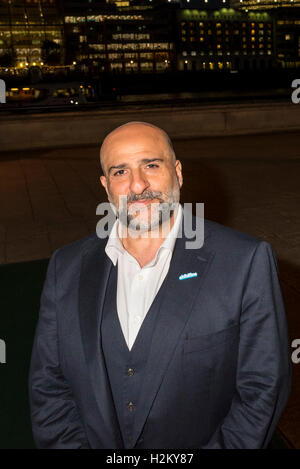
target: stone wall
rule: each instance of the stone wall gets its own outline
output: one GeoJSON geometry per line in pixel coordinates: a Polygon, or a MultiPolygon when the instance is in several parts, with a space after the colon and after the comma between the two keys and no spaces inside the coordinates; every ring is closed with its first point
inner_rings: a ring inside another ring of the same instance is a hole
{"type": "Polygon", "coordinates": [[[252,134],[300,130],[300,105],[289,103],[267,103],[269,104],[225,105],[181,107],[148,107],[144,109],[132,109],[104,110],[32,115],[16,115],[2,116],[0,130],[1,151],[9,151],[72,146],[98,144],[109,131],[122,124],[133,120],[146,121],[161,127],[169,134],[172,139],[181,138],[197,138],[203,136],[216,136],[252,134]]]}

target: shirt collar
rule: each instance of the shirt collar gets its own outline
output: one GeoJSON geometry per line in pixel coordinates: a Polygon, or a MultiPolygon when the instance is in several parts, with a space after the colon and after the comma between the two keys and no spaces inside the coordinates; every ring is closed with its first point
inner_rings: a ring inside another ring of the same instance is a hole
{"type": "MultiPolygon", "coordinates": [[[[120,228],[120,222],[118,218],[114,224],[109,236],[105,249],[106,253],[111,260],[114,265],[115,266],[120,255],[128,255],[129,259],[133,257],[127,252],[123,246],[119,236],[120,228]]],[[[158,250],[155,257],[147,266],[151,266],[155,264],[162,250],[168,250],[173,253],[174,248],[180,226],[181,224],[183,212],[182,208],[180,204],[178,204],[178,208],[175,220],[172,228],[169,232],[167,236],[162,244],[158,250]]],[[[137,261],[134,259],[135,263],[137,261]]]]}

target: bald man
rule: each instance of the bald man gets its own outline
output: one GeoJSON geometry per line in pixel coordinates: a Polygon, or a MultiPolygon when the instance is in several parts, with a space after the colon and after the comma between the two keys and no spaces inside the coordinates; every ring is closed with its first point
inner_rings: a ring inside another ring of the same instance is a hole
{"type": "Polygon", "coordinates": [[[38,448],[92,448],[121,449],[166,448],[194,449],[217,448],[266,448],[289,396],[291,376],[287,327],[274,254],[268,243],[205,219],[204,242],[200,248],[189,250],[185,230],[186,212],[180,204],[180,189],[183,183],[181,163],[176,158],[172,143],[164,131],[148,123],[130,122],[114,130],[104,140],[99,154],[103,173],[100,178],[117,218],[107,239],[101,239],[95,234],[57,250],[51,258],[41,299],[40,313],[32,353],[29,387],[33,434],[38,448]]]}

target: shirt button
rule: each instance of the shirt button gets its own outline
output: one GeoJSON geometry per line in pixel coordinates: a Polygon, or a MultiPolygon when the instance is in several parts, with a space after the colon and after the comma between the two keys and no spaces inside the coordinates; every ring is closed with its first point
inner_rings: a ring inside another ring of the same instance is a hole
{"type": "Polygon", "coordinates": [[[143,280],[143,276],[140,274],[139,276],[138,274],[138,279],[141,280],[143,280]]]}
{"type": "Polygon", "coordinates": [[[134,407],[134,406],[133,402],[129,402],[127,405],[127,407],[129,411],[133,411],[134,407]]]}
{"type": "Polygon", "coordinates": [[[128,376],[133,376],[135,372],[135,370],[131,368],[129,368],[126,373],[128,376]]]}
{"type": "Polygon", "coordinates": [[[136,316],[136,321],[139,321],[137,322],[141,321],[141,316],[139,315],[136,316]]]}

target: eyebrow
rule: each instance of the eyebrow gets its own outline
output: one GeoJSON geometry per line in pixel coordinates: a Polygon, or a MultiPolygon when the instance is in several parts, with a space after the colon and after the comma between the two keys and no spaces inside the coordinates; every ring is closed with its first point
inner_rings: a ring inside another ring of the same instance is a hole
{"type": "MultiPolygon", "coordinates": [[[[157,158],[147,159],[145,158],[140,161],[141,164],[148,164],[152,162],[159,161],[163,162],[164,160],[161,158],[157,158]]],[[[115,166],[111,166],[108,171],[108,175],[113,169],[123,169],[129,164],[125,163],[122,163],[122,164],[115,166]]]]}

